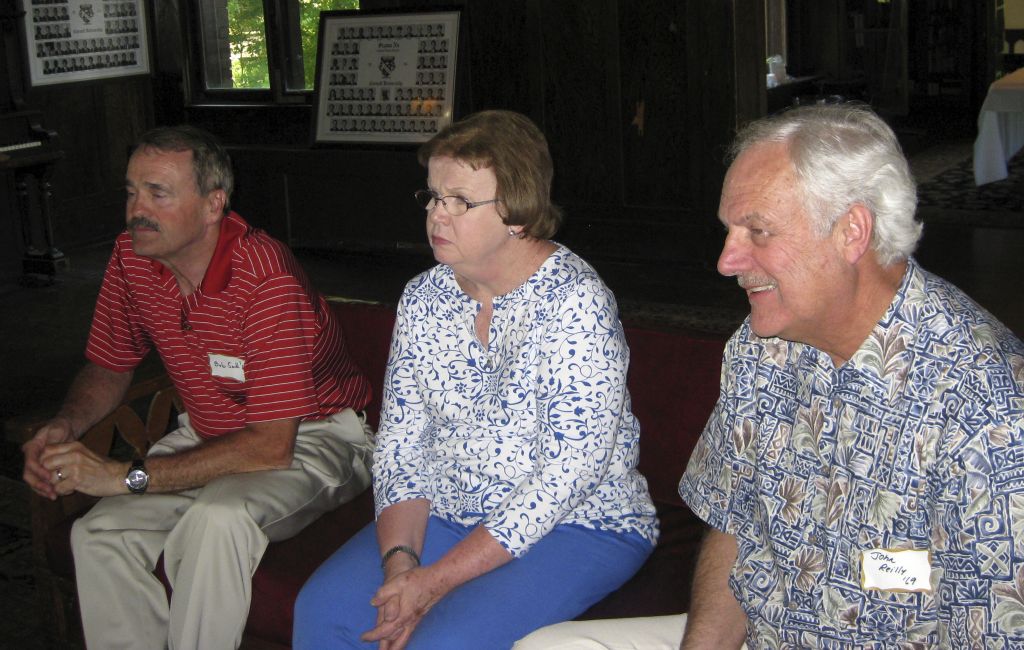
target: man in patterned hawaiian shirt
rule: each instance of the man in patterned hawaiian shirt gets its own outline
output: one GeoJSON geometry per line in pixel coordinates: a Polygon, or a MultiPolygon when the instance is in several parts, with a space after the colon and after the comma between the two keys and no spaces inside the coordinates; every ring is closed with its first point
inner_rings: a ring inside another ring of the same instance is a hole
{"type": "Polygon", "coordinates": [[[1024,648],[1024,343],[955,287],[922,269],[910,256],[920,236],[914,184],[892,130],[866,108],[840,105],[802,108],[756,122],[739,134],[723,189],[719,215],[728,232],[718,268],[747,291],[752,313],[725,347],[720,398],[679,486],[682,497],[711,527],[699,557],[689,615],[606,621],[569,622],[537,631],[516,645],[516,649],[675,648],[684,634],[682,648],[798,648],[1024,648]]]}
{"type": "Polygon", "coordinates": [[[889,647],[1024,648],[1024,344],[954,286],[920,268],[910,256],[920,235],[914,184],[892,131],[868,109],[840,104],[799,109],[752,124],[738,136],[718,213],[728,232],[718,268],[747,291],[752,313],[726,346],[720,398],[679,486],[685,502],[712,526],[699,559],[684,647],[757,647],[889,647]]]}

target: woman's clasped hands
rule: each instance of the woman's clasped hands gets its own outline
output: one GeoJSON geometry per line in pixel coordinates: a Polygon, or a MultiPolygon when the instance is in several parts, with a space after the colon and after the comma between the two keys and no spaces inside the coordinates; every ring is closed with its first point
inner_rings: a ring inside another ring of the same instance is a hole
{"type": "Polygon", "coordinates": [[[385,569],[385,580],[370,602],[378,610],[376,626],[362,635],[361,640],[368,642],[379,642],[379,650],[403,650],[416,627],[427,613],[448,591],[439,576],[435,566],[419,567],[411,557],[400,554],[389,559],[385,569]]]}

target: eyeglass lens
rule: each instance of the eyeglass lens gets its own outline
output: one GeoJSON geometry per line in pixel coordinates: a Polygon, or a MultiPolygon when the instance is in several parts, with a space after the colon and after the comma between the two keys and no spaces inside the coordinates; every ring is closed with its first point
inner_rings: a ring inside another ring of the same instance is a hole
{"type": "Polygon", "coordinates": [[[447,212],[453,216],[459,216],[467,212],[468,208],[467,202],[462,198],[455,196],[440,197],[427,190],[418,190],[414,195],[419,205],[424,209],[429,210],[433,209],[435,202],[439,201],[447,212]]]}

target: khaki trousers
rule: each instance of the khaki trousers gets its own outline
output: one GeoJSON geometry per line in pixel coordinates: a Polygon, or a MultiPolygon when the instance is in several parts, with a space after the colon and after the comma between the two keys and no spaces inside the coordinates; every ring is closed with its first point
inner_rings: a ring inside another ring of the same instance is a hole
{"type": "MultiPolygon", "coordinates": [[[[350,408],[324,420],[301,423],[290,469],[254,472],[221,477],[200,488],[169,494],[123,495],[104,498],[72,527],[72,539],[78,592],[87,647],[95,649],[151,649],[237,648],[242,637],[251,598],[251,578],[269,542],[290,538],[318,517],[360,494],[369,485],[373,435],[350,408]],[[153,571],[161,552],[173,592],[170,599],[153,571]]],[[[179,452],[202,443],[184,415],[179,418],[179,427],[151,447],[150,456],[179,452]]]]}

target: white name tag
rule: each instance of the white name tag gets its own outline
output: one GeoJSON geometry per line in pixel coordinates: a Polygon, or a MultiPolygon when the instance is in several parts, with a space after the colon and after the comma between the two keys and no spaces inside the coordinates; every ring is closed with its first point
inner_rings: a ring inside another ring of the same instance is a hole
{"type": "Polygon", "coordinates": [[[931,592],[930,578],[931,574],[930,552],[926,550],[912,550],[869,549],[862,551],[862,587],[866,590],[925,592],[931,592]]]}
{"type": "Polygon", "coordinates": [[[238,358],[224,355],[214,354],[209,354],[211,374],[216,377],[222,377],[232,379],[239,381],[245,381],[244,370],[244,361],[238,358]]]}

